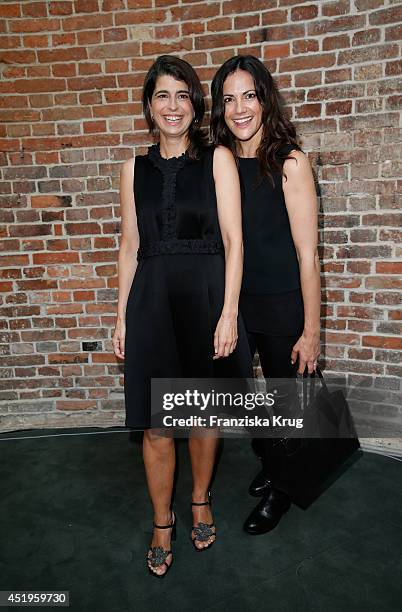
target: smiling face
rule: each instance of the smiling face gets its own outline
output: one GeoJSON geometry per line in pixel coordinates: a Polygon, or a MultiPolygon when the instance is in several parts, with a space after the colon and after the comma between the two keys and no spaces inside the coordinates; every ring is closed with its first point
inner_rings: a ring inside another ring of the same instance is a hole
{"type": "Polygon", "coordinates": [[[262,107],[257,97],[253,78],[249,72],[239,69],[227,77],[223,86],[224,116],[226,125],[237,139],[242,142],[254,140],[257,148],[261,139],[262,129],[262,107]]]}
{"type": "Polygon", "coordinates": [[[177,80],[169,75],[162,75],[157,78],[154,91],[149,106],[154,123],[161,133],[169,137],[180,137],[186,134],[194,117],[194,109],[191,101],[187,84],[183,81],[177,80]]]}

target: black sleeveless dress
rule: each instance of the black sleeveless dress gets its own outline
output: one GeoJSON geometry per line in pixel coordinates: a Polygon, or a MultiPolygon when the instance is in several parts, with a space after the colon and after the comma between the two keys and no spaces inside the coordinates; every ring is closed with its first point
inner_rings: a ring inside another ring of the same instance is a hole
{"type": "Polygon", "coordinates": [[[213,360],[214,349],[213,336],[224,304],[225,272],[224,251],[218,218],[213,169],[213,149],[208,147],[199,160],[192,160],[186,151],[181,157],[165,159],[161,156],[158,144],[148,148],[148,154],[135,158],[134,191],[140,244],[137,256],[138,264],[127,301],[124,374],[124,385],[127,428],[145,429],[150,427],[150,400],[151,378],[177,378],[252,377],[252,362],[245,329],[240,314],[238,320],[238,342],[235,350],[229,357],[213,360]]]}

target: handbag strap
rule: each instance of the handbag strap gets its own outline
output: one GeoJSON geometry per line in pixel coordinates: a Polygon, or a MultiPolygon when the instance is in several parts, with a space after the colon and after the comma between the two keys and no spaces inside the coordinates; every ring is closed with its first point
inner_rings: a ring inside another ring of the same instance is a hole
{"type": "Polygon", "coordinates": [[[321,384],[324,389],[326,393],[326,394],[330,395],[327,385],[322,372],[320,368],[317,365],[316,367],[316,372],[320,380],[321,384]]]}
{"type": "Polygon", "coordinates": [[[307,365],[306,369],[303,375],[303,384],[302,388],[303,392],[303,406],[305,410],[308,406],[308,400],[307,402],[308,393],[308,380],[310,384],[309,386],[310,394],[310,402],[314,396],[314,386],[316,378],[315,376],[315,372],[317,374],[323,389],[326,396],[330,399],[330,394],[325,380],[321,369],[317,366],[314,374],[314,372],[310,375],[307,370],[307,365]]]}

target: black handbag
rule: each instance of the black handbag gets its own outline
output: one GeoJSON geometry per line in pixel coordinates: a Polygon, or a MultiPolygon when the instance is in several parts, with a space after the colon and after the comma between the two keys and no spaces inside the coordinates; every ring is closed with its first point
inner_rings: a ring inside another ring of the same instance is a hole
{"type": "Polygon", "coordinates": [[[317,393],[316,384],[317,376],[303,376],[303,416],[306,421],[306,431],[317,437],[298,438],[292,437],[272,440],[266,456],[267,466],[274,487],[286,493],[296,505],[305,509],[345,471],[356,460],[361,456],[361,452],[356,452],[360,447],[347,401],[341,389],[330,392],[319,367],[315,371],[322,386],[317,393]],[[326,436],[319,438],[320,432],[326,436]]]}

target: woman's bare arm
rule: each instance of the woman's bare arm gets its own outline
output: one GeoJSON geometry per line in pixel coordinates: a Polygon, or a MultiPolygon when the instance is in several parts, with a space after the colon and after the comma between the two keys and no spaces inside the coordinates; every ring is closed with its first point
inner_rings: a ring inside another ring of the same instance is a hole
{"type": "Polygon", "coordinates": [[[318,207],[313,175],[308,158],[303,152],[295,150],[290,154],[296,159],[289,159],[284,162],[284,172],[287,178],[283,178],[283,187],[293,240],[295,245],[299,263],[301,284],[304,306],[304,329],[302,335],[293,348],[291,359],[294,363],[299,356],[299,363],[298,372],[303,373],[307,364],[310,374],[315,368],[315,363],[320,353],[320,265],[317,251],[318,229],[318,207]]]}
{"type": "Polygon", "coordinates": [[[240,186],[238,173],[235,161],[231,152],[223,146],[218,146],[214,152],[213,168],[216,192],[219,223],[225,250],[225,288],[224,303],[221,316],[215,335],[215,352],[216,358],[229,355],[235,348],[237,340],[237,326],[238,306],[243,270],[243,255],[242,232],[241,203],[240,186]]]}
{"type": "Polygon", "coordinates": [[[121,222],[121,238],[118,259],[118,294],[117,317],[116,327],[113,338],[113,345],[116,356],[124,359],[125,316],[128,297],[137,265],[136,255],[139,244],[139,239],[134,198],[133,179],[134,181],[134,159],[129,159],[122,164],[120,175],[120,200],[121,222]]]}

